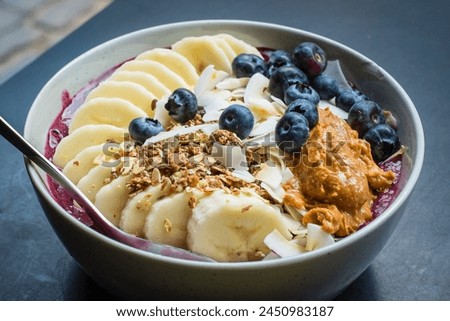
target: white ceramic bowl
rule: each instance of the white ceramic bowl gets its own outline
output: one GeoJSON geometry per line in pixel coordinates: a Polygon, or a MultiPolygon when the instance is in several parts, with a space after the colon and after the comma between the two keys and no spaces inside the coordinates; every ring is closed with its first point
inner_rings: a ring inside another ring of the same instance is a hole
{"type": "Polygon", "coordinates": [[[32,182],[49,221],[68,251],[87,273],[102,287],[123,298],[132,299],[167,298],[188,299],[330,299],[343,290],[364,271],[383,248],[395,229],[404,211],[407,200],[419,176],[424,156],[424,140],[422,126],[415,108],[407,94],[388,73],[364,56],[345,46],[329,39],[300,30],[273,24],[245,21],[214,20],[210,21],[195,21],[159,26],[131,33],[109,41],[83,54],[64,67],[46,84],[37,97],[29,112],[25,127],[25,138],[43,152],[48,128],[61,108],[60,98],[62,91],[66,89],[73,94],[85,84],[112,66],[153,47],[165,47],[186,36],[220,33],[229,33],[254,45],[292,51],[297,43],[307,40],[314,41],[323,47],[330,59],[339,59],[346,77],[360,89],[384,108],[391,110],[399,120],[399,135],[402,143],[409,147],[402,174],[401,192],[391,206],[380,216],[363,229],[331,246],[296,257],[260,262],[230,263],[206,263],[181,260],[147,253],[128,247],[101,235],[73,218],[60,207],[49,194],[43,175],[30,162],[26,165],[32,182]]]}

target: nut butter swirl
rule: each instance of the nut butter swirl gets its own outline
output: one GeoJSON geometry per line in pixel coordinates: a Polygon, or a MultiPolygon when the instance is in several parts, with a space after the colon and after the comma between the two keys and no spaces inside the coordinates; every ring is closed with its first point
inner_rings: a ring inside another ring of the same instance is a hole
{"type": "Polygon", "coordinates": [[[370,146],[366,141],[359,139],[356,131],[352,130],[346,122],[336,116],[329,110],[320,110],[319,123],[312,131],[308,142],[302,147],[297,164],[293,168],[295,177],[284,186],[287,191],[284,201],[285,203],[307,211],[302,220],[303,224],[313,223],[321,225],[324,230],[339,237],[347,236],[355,231],[364,223],[372,219],[371,206],[377,193],[390,187],[394,181],[395,175],[392,171],[385,172],[375,163],[371,155],[370,146]]]}

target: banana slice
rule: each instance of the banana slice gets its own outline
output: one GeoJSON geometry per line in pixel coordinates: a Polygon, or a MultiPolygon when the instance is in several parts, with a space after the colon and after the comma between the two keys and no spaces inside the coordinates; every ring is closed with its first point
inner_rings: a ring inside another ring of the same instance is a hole
{"type": "Polygon", "coordinates": [[[103,144],[109,141],[120,142],[124,141],[127,135],[127,129],[105,124],[101,124],[99,125],[86,125],[75,130],[69,135],[62,139],[55,151],[53,158],[53,162],[58,166],[62,168],[71,160],[73,160],[78,153],[88,147],[95,145],[103,144]]]}
{"type": "Polygon", "coordinates": [[[137,84],[130,81],[119,81],[107,80],[102,83],[90,92],[86,98],[85,103],[99,97],[108,98],[120,98],[128,101],[143,110],[147,114],[151,117],[153,114],[152,106],[154,101],[158,101],[156,97],[142,86],[137,84]]]}
{"type": "Polygon", "coordinates": [[[258,49],[251,45],[247,43],[228,34],[219,34],[214,37],[223,38],[230,46],[234,51],[236,55],[238,55],[242,53],[245,53],[254,54],[260,57],[262,57],[262,56],[258,49]]]}
{"type": "Polygon", "coordinates": [[[129,194],[126,185],[128,181],[132,178],[132,175],[127,175],[123,176],[120,176],[110,182],[99,189],[95,196],[95,200],[94,204],[99,210],[113,225],[118,226],[121,218],[121,214],[129,198],[129,194]]]}
{"type": "Polygon", "coordinates": [[[76,129],[89,124],[108,124],[127,129],[132,119],[140,117],[147,117],[147,114],[141,109],[126,100],[118,98],[109,98],[99,97],[91,100],[81,106],[75,113],[69,126],[69,135],[76,129]]]}
{"type": "Polygon", "coordinates": [[[202,198],[192,212],[192,216],[188,224],[188,230],[187,245],[190,250],[207,256],[219,261],[245,261],[261,259],[271,251],[264,243],[264,238],[275,229],[287,238],[289,237],[289,226],[278,207],[269,204],[254,192],[249,190],[243,190],[239,195],[229,194],[220,190],[213,192],[210,196],[202,198]]]}
{"type": "Polygon", "coordinates": [[[235,52],[230,45],[225,39],[219,37],[213,36],[214,40],[219,47],[220,47],[223,52],[227,57],[230,63],[230,65],[236,56],[237,56],[235,52]]]}
{"type": "Polygon", "coordinates": [[[154,203],[145,221],[144,231],[146,238],[152,241],[158,242],[182,248],[186,248],[187,225],[193,211],[189,205],[189,200],[192,194],[187,192],[181,192],[162,199],[154,203]]]}
{"type": "Polygon", "coordinates": [[[178,88],[189,88],[189,84],[180,76],[161,63],[155,61],[145,60],[132,60],[122,65],[118,70],[123,71],[141,71],[152,75],[158,79],[164,86],[168,88],[171,92],[178,88]]]}
{"type": "Polygon", "coordinates": [[[100,166],[102,165],[97,165],[90,170],[87,174],[79,180],[77,186],[90,201],[94,202],[97,192],[111,180],[112,175],[110,167],[100,166]]]}
{"type": "Polygon", "coordinates": [[[170,184],[162,184],[154,186],[150,186],[143,191],[139,193],[129,200],[122,212],[121,218],[118,226],[125,232],[136,235],[140,237],[144,237],[144,230],[143,232],[146,217],[153,205],[157,200],[163,196],[168,194],[170,189],[170,184]]]}
{"type": "Polygon", "coordinates": [[[141,54],[136,57],[137,60],[150,60],[159,62],[166,66],[174,72],[182,77],[190,86],[194,86],[198,79],[198,74],[194,66],[190,63],[188,59],[182,55],[172,50],[164,48],[156,48],[145,52],[141,54]]]}
{"type": "Polygon", "coordinates": [[[201,73],[208,65],[214,65],[216,69],[222,70],[230,74],[231,74],[231,63],[223,49],[218,45],[213,36],[201,36],[199,37],[188,37],[184,38],[172,45],[172,50],[179,53],[187,58],[195,67],[198,73],[201,73]]]}
{"type": "Polygon", "coordinates": [[[148,91],[152,94],[158,99],[164,96],[171,94],[171,91],[165,86],[155,77],[151,74],[140,71],[135,71],[119,70],[111,75],[110,80],[119,81],[130,81],[138,84],[144,87],[148,91]]]}
{"type": "Polygon", "coordinates": [[[76,155],[74,159],[68,162],[62,170],[65,175],[75,184],[83,177],[96,165],[96,159],[104,153],[103,150],[104,145],[102,144],[91,146],[81,151],[76,155]]]}

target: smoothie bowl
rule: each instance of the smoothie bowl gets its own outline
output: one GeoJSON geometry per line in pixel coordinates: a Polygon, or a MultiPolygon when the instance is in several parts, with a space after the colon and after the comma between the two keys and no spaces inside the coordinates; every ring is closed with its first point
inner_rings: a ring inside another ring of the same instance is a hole
{"type": "Polygon", "coordinates": [[[337,295],[366,269],[388,241],[403,214],[406,202],[418,178],[423,161],[424,141],[420,120],[412,102],[397,82],[385,71],[367,58],[343,45],[321,36],[284,26],[246,21],[214,20],[178,23],[141,30],[109,41],[83,54],[59,71],[42,89],[30,110],[25,127],[25,137],[60,168],[96,206],[113,225],[127,233],[203,255],[214,261],[202,262],[145,252],[120,243],[99,233],[80,207],[30,162],[25,165],[50,224],[71,255],[98,284],[119,297],[131,299],[330,299],[337,295]]]}

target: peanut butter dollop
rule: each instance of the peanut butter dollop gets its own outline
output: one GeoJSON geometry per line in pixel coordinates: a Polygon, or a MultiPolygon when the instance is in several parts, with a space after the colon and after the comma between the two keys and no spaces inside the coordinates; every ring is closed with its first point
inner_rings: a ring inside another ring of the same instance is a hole
{"type": "Polygon", "coordinates": [[[371,207],[377,193],[390,187],[394,181],[395,175],[392,171],[385,172],[373,161],[369,143],[359,138],[357,132],[351,129],[347,122],[336,116],[328,109],[320,109],[318,123],[311,132],[308,141],[302,148],[300,153],[293,157],[298,159],[293,166],[294,178],[285,185],[286,193],[284,202],[301,210],[307,211],[302,220],[302,224],[313,223],[321,225],[323,230],[339,237],[347,236],[355,231],[364,223],[372,218],[371,207]]]}

